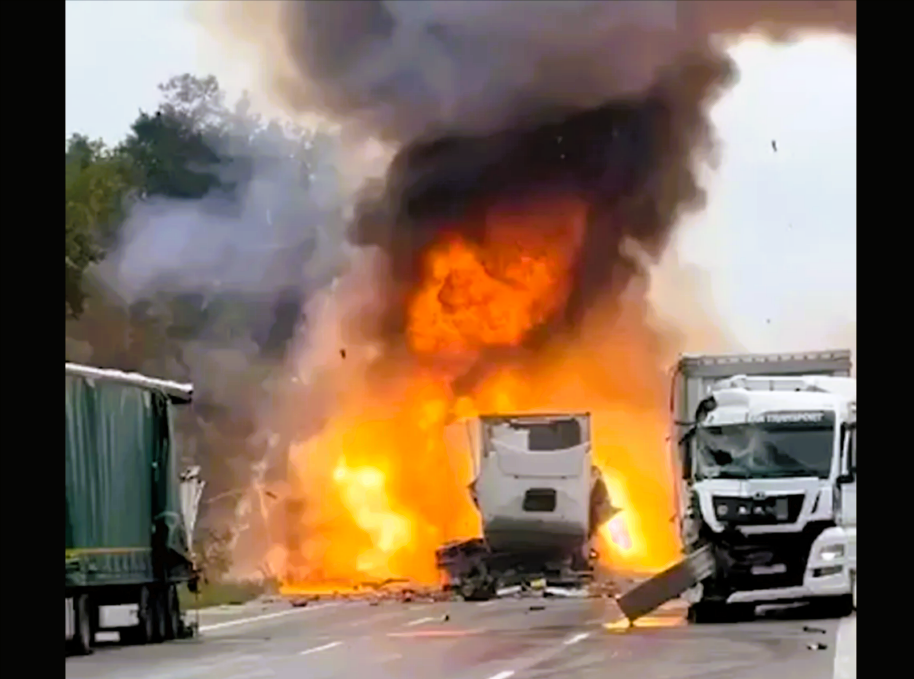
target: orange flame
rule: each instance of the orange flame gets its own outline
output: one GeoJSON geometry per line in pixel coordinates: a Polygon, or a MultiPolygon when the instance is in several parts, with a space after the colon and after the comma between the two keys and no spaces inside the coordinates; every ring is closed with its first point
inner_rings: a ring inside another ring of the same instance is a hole
{"type": "Polygon", "coordinates": [[[445,542],[480,535],[479,518],[467,491],[473,472],[468,443],[446,439],[447,422],[485,412],[588,411],[593,421],[594,460],[606,477],[613,504],[625,511],[599,533],[603,560],[628,569],[657,570],[666,567],[680,553],[673,515],[672,479],[667,461],[668,404],[662,352],[640,302],[617,303],[590,318],[575,338],[553,345],[534,356],[518,353],[515,364],[502,366],[458,399],[450,390],[453,367],[447,357],[475,357],[487,346],[517,347],[528,333],[564,307],[570,290],[572,269],[584,232],[587,204],[570,198],[541,201],[525,210],[490,212],[484,219],[481,242],[473,244],[451,233],[425,253],[425,281],[413,292],[407,311],[407,340],[415,358],[396,358],[395,369],[351,385],[342,404],[320,435],[289,452],[290,478],[303,507],[288,519],[285,539],[287,591],[323,590],[392,578],[408,578],[419,583],[435,584],[434,551],[445,542]]]}
{"type": "Polygon", "coordinates": [[[424,354],[464,353],[488,346],[517,346],[532,328],[544,322],[566,302],[570,288],[570,273],[583,235],[587,211],[587,205],[579,200],[564,199],[538,203],[523,212],[494,211],[487,213],[484,225],[485,241],[479,246],[452,234],[426,254],[426,282],[413,296],[408,309],[408,340],[414,351],[424,354]]]}

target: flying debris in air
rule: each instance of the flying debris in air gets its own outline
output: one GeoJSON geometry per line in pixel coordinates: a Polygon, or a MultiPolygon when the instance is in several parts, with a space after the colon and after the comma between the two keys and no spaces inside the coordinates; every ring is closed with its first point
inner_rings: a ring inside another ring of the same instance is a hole
{"type": "Polygon", "coordinates": [[[777,144],[776,140],[772,140],[771,143],[772,148],[774,152],[777,152],[778,151],[777,144]]]}
{"type": "Polygon", "coordinates": [[[340,348],[339,353],[342,359],[345,359],[346,357],[346,351],[345,349],[341,349],[340,348]]]}

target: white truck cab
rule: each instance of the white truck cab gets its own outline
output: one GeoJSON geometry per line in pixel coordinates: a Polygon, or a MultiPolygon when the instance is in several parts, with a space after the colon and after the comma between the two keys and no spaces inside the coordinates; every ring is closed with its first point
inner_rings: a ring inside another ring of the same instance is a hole
{"type": "Polygon", "coordinates": [[[856,606],[856,379],[851,377],[851,353],[848,349],[798,353],[682,356],[674,371],[671,392],[671,461],[677,473],[677,514],[684,552],[682,560],[619,596],[617,603],[632,622],[679,595],[690,603],[690,618],[697,623],[753,612],[757,604],[814,599],[833,602],[842,615],[856,606]]]}
{"type": "Polygon", "coordinates": [[[695,425],[686,441],[684,477],[689,497],[681,525],[687,549],[711,544],[716,563],[716,573],[688,593],[696,616],[722,604],[754,604],[829,597],[843,609],[850,609],[856,570],[856,379],[848,377],[739,375],[714,383],[707,398],[699,404],[695,425]]]}

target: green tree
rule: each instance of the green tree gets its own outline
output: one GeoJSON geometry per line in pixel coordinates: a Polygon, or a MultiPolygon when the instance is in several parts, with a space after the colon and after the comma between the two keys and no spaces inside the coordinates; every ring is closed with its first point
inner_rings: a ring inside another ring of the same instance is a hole
{"type": "MultiPolygon", "coordinates": [[[[334,165],[335,135],[258,118],[246,96],[229,107],[215,78],[182,75],[160,86],[163,99],[155,111],[140,113],[124,142],[115,151],[81,138],[68,145],[68,211],[71,161],[80,167],[113,158],[131,170],[129,185],[137,187],[121,205],[122,214],[136,203],[158,199],[196,200],[217,193],[214,209],[225,210],[226,220],[245,218],[252,229],[268,227],[279,242],[293,244],[283,249],[274,268],[320,278],[328,265],[311,259],[317,245],[303,237],[338,216],[333,194],[337,180],[334,165]],[[255,176],[263,180],[256,191],[247,191],[255,176]]],[[[273,296],[227,287],[220,290],[148,291],[143,299],[123,300],[102,281],[90,276],[72,281],[75,299],[86,289],[94,302],[78,320],[68,321],[67,336],[92,348],[88,360],[99,365],[139,371],[181,381],[193,379],[199,391],[194,407],[179,417],[179,428],[189,441],[214,493],[245,485],[250,461],[265,454],[249,441],[260,405],[269,397],[268,378],[284,356],[286,345],[302,315],[296,280],[288,284],[293,293],[278,306],[273,296]]],[[[120,218],[95,220],[110,226],[95,228],[92,238],[75,241],[83,262],[80,273],[102,257],[118,233],[120,218]]],[[[71,256],[68,217],[68,261],[71,256]]]]}
{"type": "Polygon", "coordinates": [[[83,277],[87,267],[103,258],[127,212],[136,187],[136,176],[131,160],[118,151],[109,149],[100,141],[91,141],[81,135],[74,135],[66,144],[66,242],[65,257],[66,317],[77,317],[83,312],[86,296],[83,289],[83,277]]]}

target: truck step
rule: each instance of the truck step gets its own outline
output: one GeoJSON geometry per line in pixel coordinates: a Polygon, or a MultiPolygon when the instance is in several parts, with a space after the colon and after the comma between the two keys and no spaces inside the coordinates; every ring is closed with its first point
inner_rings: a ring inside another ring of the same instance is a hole
{"type": "Polygon", "coordinates": [[[680,562],[655,576],[642,582],[618,598],[617,603],[628,620],[632,622],[655,610],[713,574],[714,570],[714,561],[710,545],[697,550],[680,562]]]}

